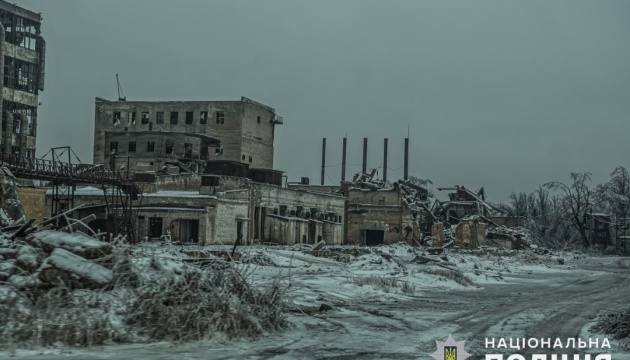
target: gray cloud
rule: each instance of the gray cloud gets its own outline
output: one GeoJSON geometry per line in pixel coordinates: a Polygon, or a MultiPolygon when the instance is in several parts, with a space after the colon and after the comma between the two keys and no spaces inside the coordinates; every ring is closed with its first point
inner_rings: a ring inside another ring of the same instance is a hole
{"type": "MultiPolygon", "coordinates": [[[[119,73],[125,93],[130,100],[167,100],[238,99],[242,94],[276,108],[286,121],[277,131],[275,163],[294,181],[305,175],[318,183],[322,137],[328,137],[328,165],[341,163],[341,141],[346,132],[349,137],[349,173],[360,170],[362,137],[370,137],[369,165],[381,165],[383,137],[390,138],[389,178],[402,177],[402,157],[403,139],[411,128],[411,174],[431,178],[436,185],[485,186],[492,201],[504,200],[511,191],[529,191],[548,180],[566,180],[570,171],[592,171],[596,182],[603,181],[616,165],[628,166],[630,96],[630,3],[623,1],[590,2],[582,1],[527,2],[523,1],[229,1],[49,1],[25,0],[18,4],[43,14],[43,32],[48,44],[46,90],[42,93],[39,123],[38,155],[53,146],[71,145],[85,162],[91,159],[95,96],[116,99],[115,73],[119,73]]],[[[329,166],[327,182],[340,180],[340,166],[329,166]]]]}

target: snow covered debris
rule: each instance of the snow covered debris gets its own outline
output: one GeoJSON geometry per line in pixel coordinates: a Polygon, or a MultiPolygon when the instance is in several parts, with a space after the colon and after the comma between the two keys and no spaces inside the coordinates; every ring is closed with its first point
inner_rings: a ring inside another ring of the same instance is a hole
{"type": "Polygon", "coordinates": [[[112,281],[113,275],[112,271],[61,248],[57,248],[52,253],[45,261],[40,272],[39,277],[44,282],[56,285],[66,286],[72,288],[98,288],[108,284],[112,281]]]}
{"type": "Polygon", "coordinates": [[[32,234],[36,244],[40,245],[47,253],[51,253],[55,248],[61,248],[87,259],[96,259],[111,254],[112,250],[111,244],[100,241],[81,233],[68,233],[50,230],[44,230],[32,234]]]}

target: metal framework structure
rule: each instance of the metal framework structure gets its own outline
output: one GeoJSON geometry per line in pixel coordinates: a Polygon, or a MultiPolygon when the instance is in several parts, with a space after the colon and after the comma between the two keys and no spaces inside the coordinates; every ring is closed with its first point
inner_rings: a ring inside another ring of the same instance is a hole
{"type": "MultiPolygon", "coordinates": [[[[38,159],[7,153],[0,151],[0,166],[6,167],[18,178],[50,181],[52,188],[52,196],[51,213],[53,217],[70,209],[74,208],[74,191],[77,184],[89,184],[100,185],[104,192],[105,201],[107,208],[108,220],[113,221],[116,231],[115,235],[125,234],[132,243],[135,237],[132,222],[133,201],[138,199],[139,190],[135,182],[135,173],[129,171],[128,165],[126,171],[106,170],[103,165],[72,163],[72,156],[73,152],[69,146],[54,148],[49,151],[52,159],[38,159]]],[[[114,165],[109,169],[115,169],[114,165]]]]}

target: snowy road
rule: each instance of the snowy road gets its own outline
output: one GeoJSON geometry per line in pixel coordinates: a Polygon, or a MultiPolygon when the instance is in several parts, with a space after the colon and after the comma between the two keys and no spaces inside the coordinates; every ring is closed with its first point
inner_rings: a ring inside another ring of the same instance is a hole
{"type": "MultiPolygon", "coordinates": [[[[473,355],[473,359],[483,358],[485,337],[542,338],[562,338],[585,337],[588,326],[602,310],[627,304],[630,297],[630,258],[588,258],[576,260],[575,269],[508,276],[501,282],[483,284],[483,288],[475,291],[451,289],[423,290],[411,296],[376,296],[368,291],[360,296],[349,297],[341,288],[332,296],[334,288],[320,291],[311,283],[306,283],[300,291],[313,293],[313,304],[325,303],[334,307],[333,311],[312,315],[294,313],[289,317],[294,326],[288,331],[251,342],[199,343],[176,346],[165,344],[110,346],[95,349],[75,350],[61,354],[57,351],[18,351],[17,357],[24,359],[186,359],[403,359],[431,359],[430,354],[436,350],[435,340],[445,340],[450,333],[457,341],[466,340],[466,350],[473,355]]],[[[627,359],[627,354],[613,354],[613,359],[627,359]]],[[[330,275],[326,272],[319,275],[307,275],[315,278],[330,275]]],[[[305,273],[294,275],[305,278],[305,273]]],[[[518,353],[529,353],[527,349],[518,353]]]]}

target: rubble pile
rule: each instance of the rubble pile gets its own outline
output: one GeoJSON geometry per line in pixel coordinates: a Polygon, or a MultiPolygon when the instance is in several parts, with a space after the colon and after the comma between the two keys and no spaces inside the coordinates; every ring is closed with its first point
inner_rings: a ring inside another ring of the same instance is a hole
{"type": "Polygon", "coordinates": [[[593,331],[606,334],[611,336],[615,339],[620,341],[620,345],[625,349],[630,349],[630,308],[626,308],[620,310],[607,312],[607,313],[600,315],[596,323],[590,330],[593,331]]]}

